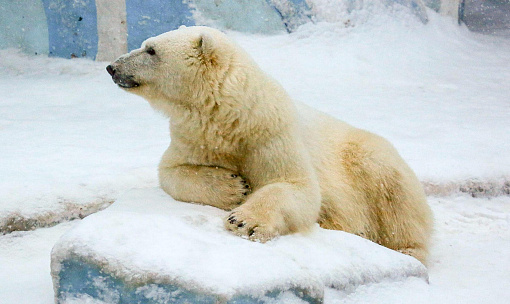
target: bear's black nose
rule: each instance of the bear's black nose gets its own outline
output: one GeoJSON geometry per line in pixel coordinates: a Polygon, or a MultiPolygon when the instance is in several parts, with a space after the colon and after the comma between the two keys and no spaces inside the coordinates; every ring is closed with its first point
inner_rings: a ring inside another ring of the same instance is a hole
{"type": "Polygon", "coordinates": [[[111,65],[108,65],[106,68],[107,72],[112,76],[114,76],[115,72],[115,71],[111,65]]]}

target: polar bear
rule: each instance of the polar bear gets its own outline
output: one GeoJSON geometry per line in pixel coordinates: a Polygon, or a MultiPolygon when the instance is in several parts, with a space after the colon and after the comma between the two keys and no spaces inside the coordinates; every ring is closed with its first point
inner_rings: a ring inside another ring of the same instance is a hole
{"type": "Polygon", "coordinates": [[[227,229],[238,235],[252,240],[264,242],[280,235],[305,231],[317,224],[326,229],[343,230],[363,237],[426,262],[428,244],[432,227],[432,216],[420,182],[389,142],[379,136],[353,127],[332,117],[301,104],[292,101],[281,85],[263,72],[247,53],[220,31],[206,27],[183,27],[148,39],[139,48],[119,58],[106,68],[116,84],[127,91],[142,96],[156,109],[169,116],[171,141],[159,164],[159,178],[162,189],[177,200],[209,205],[230,211],[224,222],[227,229]]]}

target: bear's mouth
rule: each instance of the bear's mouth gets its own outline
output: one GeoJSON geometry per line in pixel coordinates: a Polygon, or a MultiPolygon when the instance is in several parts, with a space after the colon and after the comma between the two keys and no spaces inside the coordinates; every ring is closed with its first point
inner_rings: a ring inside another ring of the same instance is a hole
{"type": "Polygon", "coordinates": [[[112,78],[115,84],[116,83],[119,87],[126,88],[130,88],[139,87],[140,85],[138,82],[134,81],[132,77],[119,77],[115,75],[112,78]]]}

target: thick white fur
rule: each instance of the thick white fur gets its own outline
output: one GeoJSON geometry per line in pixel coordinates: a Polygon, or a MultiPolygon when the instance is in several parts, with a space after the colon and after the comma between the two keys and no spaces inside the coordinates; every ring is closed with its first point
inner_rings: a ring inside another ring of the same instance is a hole
{"type": "Polygon", "coordinates": [[[140,85],[126,90],[145,97],[152,106],[170,117],[171,143],[161,160],[159,174],[161,187],[175,199],[205,204],[232,211],[225,220],[225,227],[234,233],[252,240],[266,241],[279,235],[308,230],[317,222],[324,228],[342,230],[362,236],[390,248],[414,256],[425,264],[432,225],[432,217],[421,184],[390,143],[378,136],[356,128],[303,105],[294,103],[281,86],[262,71],[244,51],[219,31],[205,27],[184,27],[147,40],[141,48],[121,57],[112,64],[118,76],[132,78],[140,85]],[[155,55],[148,54],[147,49],[154,49],[155,55]]]}

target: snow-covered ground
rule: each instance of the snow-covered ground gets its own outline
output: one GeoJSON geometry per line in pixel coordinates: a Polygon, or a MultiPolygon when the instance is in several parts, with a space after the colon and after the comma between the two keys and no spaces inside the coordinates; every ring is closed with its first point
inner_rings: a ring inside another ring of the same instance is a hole
{"type": "MultiPolygon", "coordinates": [[[[410,278],[404,281],[394,281],[368,285],[344,292],[326,288],[325,303],[372,303],[377,304],[414,303],[418,304],[432,303],[436,304],[457,303],[481,303],[502,304],[507,303],[510,296],[510,258],[510,197],[486,198],[473,199],[467,196],[444,198],[430,198],[429,202],[436,216],[436,223],[429,268],[430,284],[426,284],[421,278],[410,278]]],[[[53,292],[50,273],[50,252],[53,245],[62,234],[81,221],[77,220],[50,228],[43,228],[28,232],[15,232],[0,237],[0,295],[1,303],[10,304],[31,304],[35,303],[48,304],[53,303],[53,292]]]]}
{"type": "MultiPolygon", "coordinates": [[[[295,33],[270,36],[230,33],[268,73],[281,82],[293,97],[357,126],[377,133],[392,141],[423,182],[442,185],[463,183],[469,179],[503,186],[510,180],[510,46],[510,40],[471,33],[451,20],[429,13],[430,22],[425,26],[411,18],[374,18],[354,26],[345,26],[346,20],[305,25],[295,33]]],[[[12,50],[1,50],[0,55],[0,229],[7,231],[15,226],[46,224],[84,215],[104,207],[131,188],[157,186],[156,166],[169,141],[167,120],[152,110],[141,98],[127,94],[113,85],[104,69],[106,63],[24,56],[12,50]]],[[[447,197],[429,197],[436,221],[430,268],[430,286],[413,278],[400,283],[390,282],[361,287],[348,293],[330,290],[326,294],[326,303],[506,303],[510,294],[510,198],[506,196],[476,199],[462,193],[454,193],[447,197]]],[[[49,252],[58,237],[77,222],[72,222],[28,232],[14,232],[0,237],[0,303],[50,303],[54,300],[49,269],[49,252]]]]}

